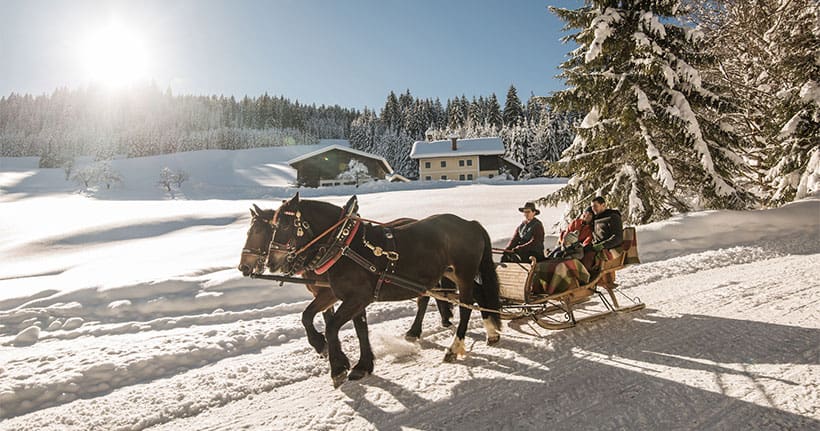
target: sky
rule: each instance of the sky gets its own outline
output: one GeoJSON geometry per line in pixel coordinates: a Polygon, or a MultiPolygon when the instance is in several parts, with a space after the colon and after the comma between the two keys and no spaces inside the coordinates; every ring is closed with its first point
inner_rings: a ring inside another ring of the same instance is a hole
{"type": "Polygon", "coordinates": [[[573,46],[560,43],[562,23],[546,9],[549,5],[576,8],[583,2],[563,0],[358,0],[354,1],[306,0],[237,1],[166,0],[162,1],[88,1],[0,0],[0,95],[15,93],[44,94],[60,87],[75,88],[93,83],[118,88],[137,82],[154,82],[163,89],[170,87],[175,94],[260,95],[265,92],[303,102],[360,108],[381,108],[389,91],[410,91],[416,97],[427,98],[497,94],[502,102],[511,83],[524,101],[530,94],[546,95],[563,87],[558,67],[573,46]]]}

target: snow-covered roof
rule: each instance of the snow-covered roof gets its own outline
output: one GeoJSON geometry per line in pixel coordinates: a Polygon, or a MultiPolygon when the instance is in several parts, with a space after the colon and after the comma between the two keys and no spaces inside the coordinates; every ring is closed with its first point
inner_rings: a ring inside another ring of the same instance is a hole
{"type": "Polygon", "coordinates": [[[290,160],[287,163],[292,166],[297,163],[332,150],[339,150],[375,160],[379,162],[384,166],[385,170],[388,174],[392,174],[393,170],[387,161],[387,160],[380,156],[347,147],[342,145],[334,144],[303,155],[290,160]]]}
{"type": "Polygon", "coordinates": [[[411,152],[410,157],[414,159],[437,157],[464,156],[477,155],[501,155],[505,153],[503,142],[499,137],[487,137],[485,138],[457,139],[457,150],[453,151],[451,147],[451,140],[441,140],[429,142],[421,141],[414,142],[411,152]]]}

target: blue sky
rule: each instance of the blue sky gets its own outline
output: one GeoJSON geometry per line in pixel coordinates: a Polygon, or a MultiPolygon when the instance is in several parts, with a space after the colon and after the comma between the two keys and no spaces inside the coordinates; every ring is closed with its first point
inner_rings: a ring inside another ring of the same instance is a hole
{"type": "Polygon", "coordinates": [[[509,0],[368,0],[346,1],[316,0],[229,1],[84,1],[0,0],[0,96],[11,92],[41,94],[60,86],[75,87],[88,84],[92,80],[89,62],[107,61],[87,47],[87,36],[116,22],[137,40],[146,58],[138,61],[145,74],[163,88],[170,86],[175,93],[195,94],[258,95],[266,92],[310,103],[338,104],[350,107],[381,107],[388,92],[409,89],[416,97],[442,97],[496,93],[503,102],[509,84],[514,84],[523,100],[531,94],[544,95],[562,87],[557,67],[573,46],[560,44],[562,23],[547,11],[547,5],[577,8],[581,1],[509,0]]]}

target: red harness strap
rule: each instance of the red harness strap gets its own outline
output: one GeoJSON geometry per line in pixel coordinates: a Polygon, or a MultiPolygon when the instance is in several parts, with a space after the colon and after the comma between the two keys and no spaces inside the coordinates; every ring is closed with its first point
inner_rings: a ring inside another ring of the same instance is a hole
{"type": "Polygon", "coordinates": [[[328,261],[317,268],[313,271],[318,275],[322,275],[328,270],[341,258],[343,254],[342,250],[348,246],[349,246],[356,234],[361,224],[361,221],[357,220],[353,226],[350,231],[350,233],[344,241],[343,246],[339,247],[339,251],[331,258],[328,261]]]}

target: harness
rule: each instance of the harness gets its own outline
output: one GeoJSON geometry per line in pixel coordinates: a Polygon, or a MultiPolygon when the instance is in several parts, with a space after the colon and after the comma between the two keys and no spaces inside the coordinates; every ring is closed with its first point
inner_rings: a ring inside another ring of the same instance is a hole
{"type": "Polygon", "coordinates": [[[315,237],[305,245],[297,249],[295,242],[306,233],[313,237],[312,227],[301,216],[301,211],[283,211],[284,215],[293,216],[297,234],[284,244],[275,241],[275,231],[279,221],[279,211],[272,219],[270,223],[274,230],[268,253],[287,253],[286,258],[291,265],[289,275],[303,272],[307,270],[319,275],[325,274],[343,255],[378,278],[374,294],[374,300],[379,300],[382,287],[388,283],[410,291],[417,295],[424,293],[429,287],[395,274],[400,255],[397,251],[394,233],[390,227],[382,227],[385,247],[375,245],[367,239],[366,226],[363,222],[381,223],[363,219],[357,215],[358,205],[354,195],[342,210],[339,221],[315,237]],[[386,261],[383,271],[373,262],[354,250],[351,245],[361,228],[363,246],[371,251],[375,257],[384,257],[386,261]],[[315,248],[316,244],[325,236],[331,239],[315,248]],[[314,250],[313,257],[308,260],[308,256],[314,250]]]}

